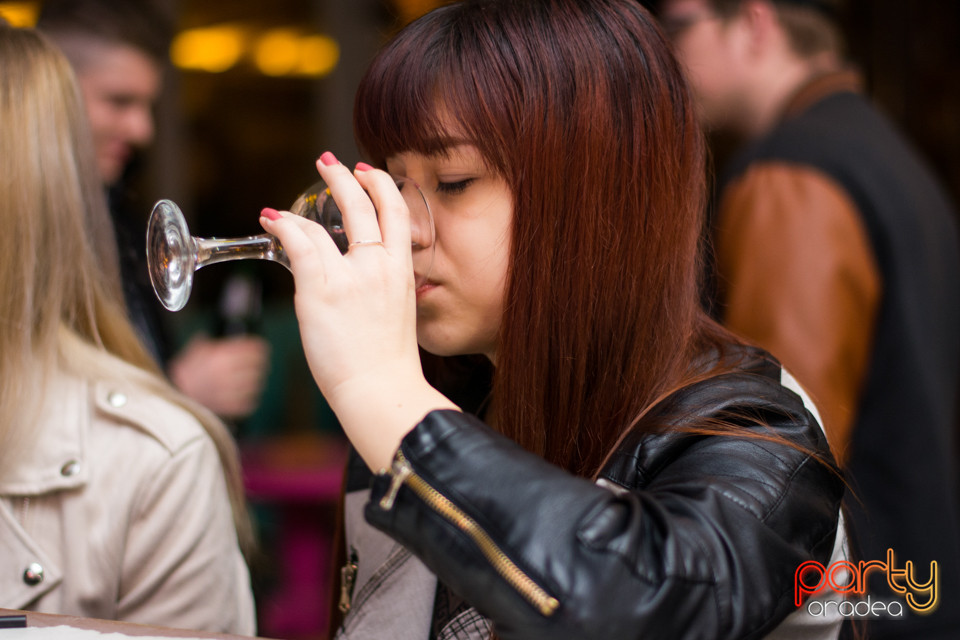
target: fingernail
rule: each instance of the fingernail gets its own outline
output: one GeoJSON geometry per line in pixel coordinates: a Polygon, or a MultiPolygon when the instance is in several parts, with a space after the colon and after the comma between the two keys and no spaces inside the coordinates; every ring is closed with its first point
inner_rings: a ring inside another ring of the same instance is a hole
{"type": "Polygon", "coordinates": [[[272,221],[280,219],[282,217],[280,213],[276,210],[271,208],[263,208],[261,212],[261,216],[266,218],[272,221]]]}
{"type": "Polygon", "coordinates": [[[363,162],[358,162],[355,167],[355,170],[363,172],[368,171],[375,168],[370,165],[363,162]]]}
{"type": "Polygon", "coordinates": [[[331,152],[327,151],[320,156],[320,161],[326,166],[331,166],[339,163],[334,155],[331,152]]]}

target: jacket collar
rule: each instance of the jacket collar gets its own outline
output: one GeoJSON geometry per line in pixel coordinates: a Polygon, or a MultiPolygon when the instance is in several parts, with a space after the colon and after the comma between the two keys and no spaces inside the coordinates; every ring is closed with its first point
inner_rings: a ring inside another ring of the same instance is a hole
{"type": "Polygon", "coordinates": [[[59,490],[75,488],[84,485],[88,478],[87,436],[91,419],[91,389],[87,382],[77,377],[59,373],[51,380],[45,395],[49,400],[41,410],[39,418],[27,434],[35,439],[16,460],[11,461],[0,480],[0,495],[37,495],[59,490]]]}
{"type": "Polygon", "coordinates": [[[814,104],[830,95],[841,92],[863,93],[864,83],[860,73],[848,68],[816,74],[799,88],[787,103],[783,113],[782,119],[789,119],[796,116],[805,111],[814,104]]]}

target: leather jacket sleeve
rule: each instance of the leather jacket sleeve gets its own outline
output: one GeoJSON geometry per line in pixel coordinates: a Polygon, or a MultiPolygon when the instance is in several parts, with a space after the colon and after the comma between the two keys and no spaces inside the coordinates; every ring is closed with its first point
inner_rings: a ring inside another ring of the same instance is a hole
{"type": "Polygon", "coordinates": [[[601,485],[573,476],[518,447],[471,416],[449,411],[432,412],[404,439],[391,473],[376,476],[365,515],[368,521],[412,550],[443,582],[492,620],[501,639],[750,638],[762,636],[793,610],[793,576],[799,564],[812,558],[826,563],[836,536],[842,481],[832,464],[818,462],[800,448],[821,452],[828,450],[818,425],[810,416],[785,415],[771,399],[754,400],[753,412],[801,449],[781,442],[666,432],[640,437],[634,445],[618,447],[618,456],[605,468],[601,485]]]}

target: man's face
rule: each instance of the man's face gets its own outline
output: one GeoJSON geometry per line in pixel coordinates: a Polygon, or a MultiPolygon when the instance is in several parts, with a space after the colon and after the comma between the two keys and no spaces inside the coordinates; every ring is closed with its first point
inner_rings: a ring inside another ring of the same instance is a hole
{"type": "Polygon", "coordinates": [[[745,113],[744,104],[746,97],[744,81],[748,61],[748,43],[744,30],[736,17],[725,19],[716,14],[708,0],[665,0],[662,4],[660,20],[665,31],[672,40],[675,52],[683,65],[697,101],[700,116],[706,128],[739,129],[745,113]]]}
{"type": "Polygon", "coordinates": [[[81,68],[76,70],[90,120],[99,171],[105,184],[113,184],[120,178],[134,150],[147,145],[152,141],[154,130],[152,109],[158,97],[161,85],[161,72],[158,66],[150,57],[131,47],[120,45],[97,45],[98,50],[89,56],[81,68]]]}

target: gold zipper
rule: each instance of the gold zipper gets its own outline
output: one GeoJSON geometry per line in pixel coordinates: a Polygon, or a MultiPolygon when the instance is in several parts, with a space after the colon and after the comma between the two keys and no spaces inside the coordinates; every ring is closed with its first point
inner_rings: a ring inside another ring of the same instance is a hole
{"type": "Polygon", "coordinates": [[[527,575],[505,554],[482,528],[469,516],[415,473],[412,467],[399,449],[391,468],[392,474],[391,484],[387,492],[380,500],[380,507],[386,511],[392,508],[401,485],[405,484],[413,490],[415,494],[429,506],[471,538],[498,574],[543,615],[549,617],[559,608],[559,601],[550,595],[527,575]]]}
{"type": "Polygon", "coordinates": [[[358,567],[358,561],[356,552],[351,546],[351,553],[346,563],[341,569],[341,591],[338,606],[339,611],[344,614],[348,613],[352,605],[352,597],[355,584],[358,567]]]}

